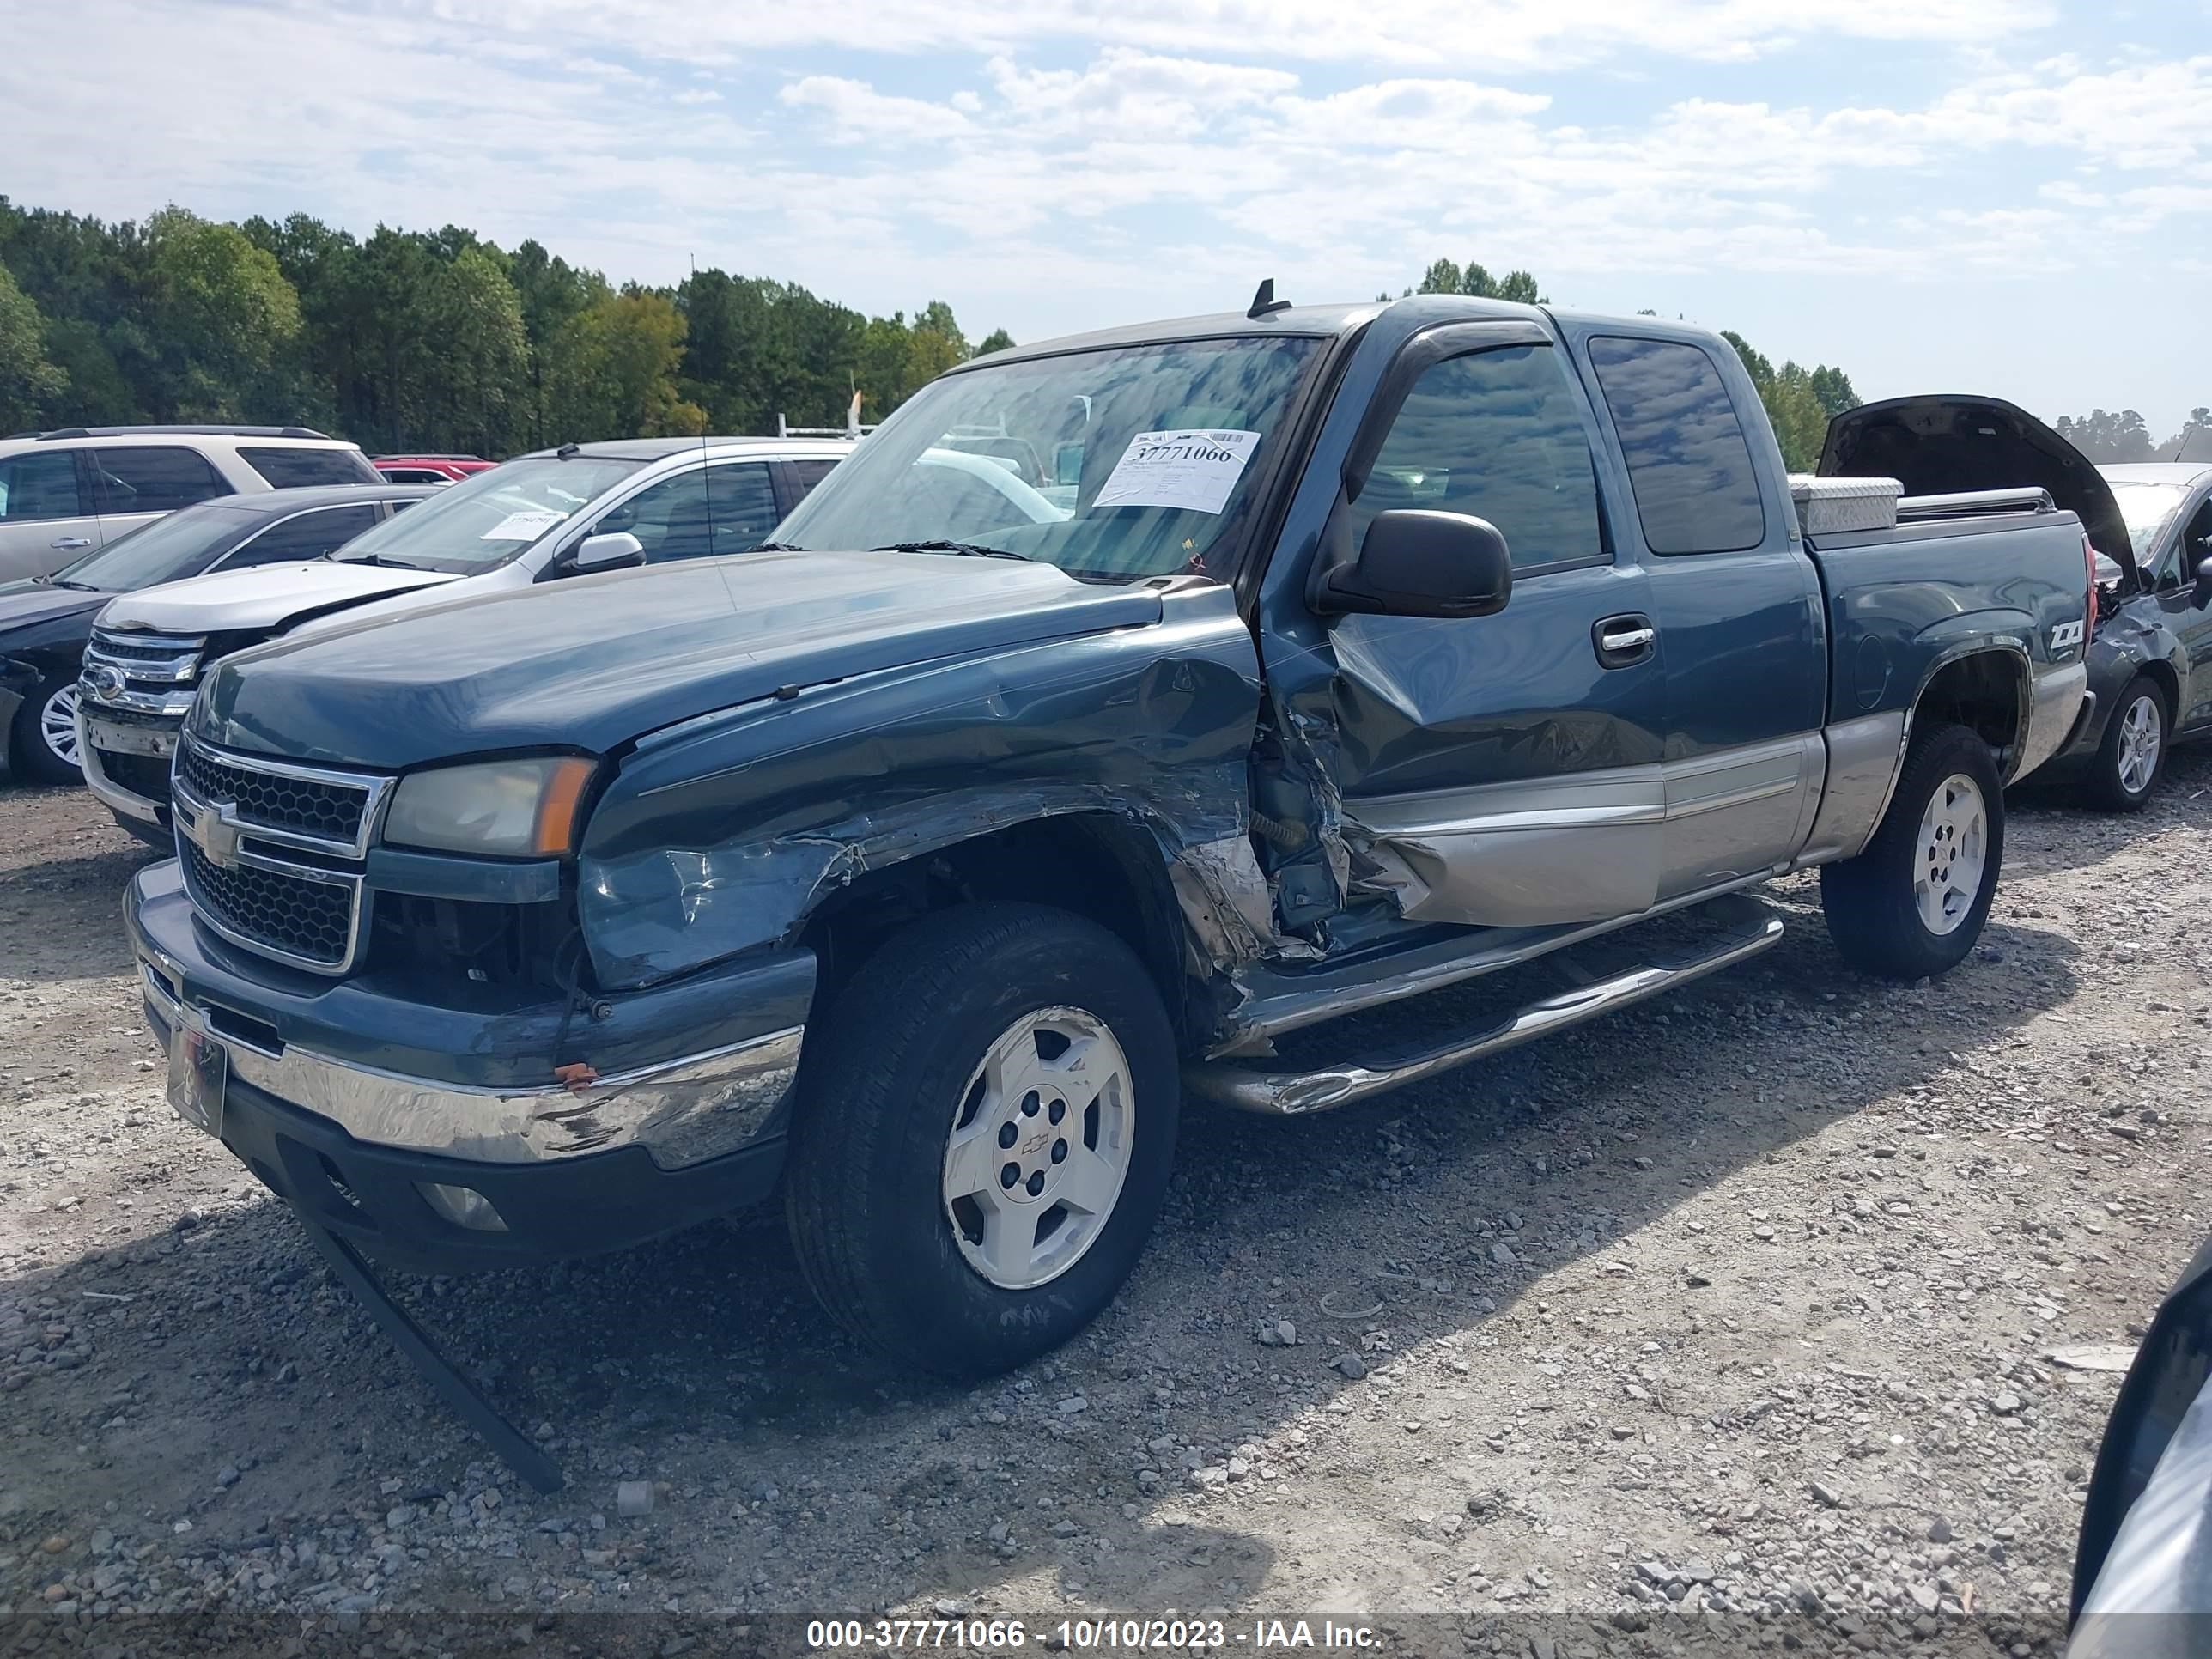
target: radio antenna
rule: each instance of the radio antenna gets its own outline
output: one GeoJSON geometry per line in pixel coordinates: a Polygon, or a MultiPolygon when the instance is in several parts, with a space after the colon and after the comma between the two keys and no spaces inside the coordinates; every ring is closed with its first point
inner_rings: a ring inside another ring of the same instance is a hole
{"type": "MultiPolygon", "coordinates": [[[[709,421],[705,408],[702,404],[700,441],[702,467],[702,481],[708,544],[708,556],[712,557],[717,553],[716,534],[712,502],[712,471],[708,462],[708,448],[707,428],[709,421]]],[[[699,299],[696,253],[690,256],[690,304],[696,308],[699,299]]]]}

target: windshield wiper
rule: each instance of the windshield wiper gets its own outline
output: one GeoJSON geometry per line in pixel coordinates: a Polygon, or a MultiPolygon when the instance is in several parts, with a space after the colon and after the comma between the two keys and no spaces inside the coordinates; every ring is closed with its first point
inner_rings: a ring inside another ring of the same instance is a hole
{"type": "Polygon", "coordinates": [[[772,540],[755,544],[741,550],[747,552],[758,551],[802,552],[808,550],[798,545],[772,540]]]}
{"type": "Polygon", "coordinates": [[[967,542],[940,539],[928,539],[881,545],[869,550],[874,551],[920,552],[946,552],[969,556],[1000,558],[1022,562],[1035,562],[1030,555],[967,542]]]}
{"type": "Polygon", "coordinates": [[[73,591],[98,592],[104,591],[94,585],[64,580],[51,575],[45,575],[35,579],[40,584],[73,591]]]}
{"type": "Polygon", "coordinates": [[[355,563],[374,567],[419,572],[428,568],[419,565],[383,557],[374,554],[341,558],[336,550],[322,556],[325,562],[355,563]]]}

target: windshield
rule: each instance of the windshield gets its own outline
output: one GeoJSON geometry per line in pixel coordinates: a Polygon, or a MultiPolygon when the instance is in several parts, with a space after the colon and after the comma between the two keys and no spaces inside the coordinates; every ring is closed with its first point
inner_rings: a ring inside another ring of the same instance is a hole
{"type": "Polygon", "coordinates": [[[777,531],[778,542],[800,549],[846,550],[929,542],[959,542],[1050,562],[1080,577],[1124,581],[1189,570],[1228,575],[1255,482],[1319,342],[1310,337],[1273,336],[1163,343],[1088,351],[950,374],[926,387],[828,477],[777,531]]]}
{"type": "Polygon", "coordinates": [[[340,560],[465,574],[486,571],[509,562],[645,463],[637,459],[577,455],[565,459],[549,456],[513,460],[452,485],[349,542],[338,556],[340,560]]]}
{"type": "Polygon", "coordinates": [[[2137,566],[2147,566],[2149,555],[2160,538],[2162,532],[2187,497],[2188,490],[2181,486],[2158,483],[2108,480],[2127,528],[2137,566]]]}
{"type": "Polygon", "coordinates": [[[261,518],[229,505],[210,503],[185,508],[129,532],[56,574],[52,580],[58,585],[75,585],[111,592],[129,592],[198,574],[213,556],[261,518]]]}

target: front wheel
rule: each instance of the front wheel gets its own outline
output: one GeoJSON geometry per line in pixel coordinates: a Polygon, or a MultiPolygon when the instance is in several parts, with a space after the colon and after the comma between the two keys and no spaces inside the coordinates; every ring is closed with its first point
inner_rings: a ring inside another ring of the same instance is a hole
{"type": "Polygon", "coordinates": [[[1828,932],[1841,954],[1856,969],[1882,977],[1909,981],[1944,973],[1966,957],[1983,931],[1998,881],[2004,837],[2003,795],[1994,756],[1979,735],[1959,725],[1929,726],[1914,739],[1882,822],[1861,854],[1822,870],[1822,901],[1828,932]]]}
{"type": "Polygon", "coordinates": [[[75,676],[47,676],[17,711],[9,753],[20,778],[43,784],[65,784],[81,782],[82,775],[76,720],[79,690],[75,676]]]}
{"type": "Polygon", "coordinates": [[[1014,1368],[1070,1339],[1109,1304],[1134,1265],[1164,1198],[1179,1121],[1179,1082],[1173,1031],[1151,976],[1121,939],[1091,921],[1046,906],[992,902],[944,911],[911,926],[863,964],[808,1036],[808,1079],[792,1129],[787,1208],[797,1255],[808,1281],[829,1311],[854,1334],[938,1376],[970,1381],[1014,1368]]]}
{"type": "Polygon", "coordinates": [[[2085,787],[2094,803],[2111,811],[2139,811],[2148,800],[2163,765],[2166,752],[2166,711],[2163,693],[2149,678],[2139,675],[2130,683],[2118,699],[2098,749],[2085,787]]]}

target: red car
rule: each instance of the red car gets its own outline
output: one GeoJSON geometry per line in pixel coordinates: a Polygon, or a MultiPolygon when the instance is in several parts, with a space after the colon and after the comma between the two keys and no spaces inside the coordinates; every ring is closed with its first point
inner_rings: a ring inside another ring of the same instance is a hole
{"type": "Polygon", "coordinates": [[[475,456],[441,453],[378,456],[371,459],[371,464],[387,482],[409,483],[437,483],[456,482],[497,464],[475,456]]]}

